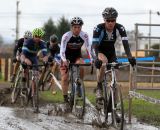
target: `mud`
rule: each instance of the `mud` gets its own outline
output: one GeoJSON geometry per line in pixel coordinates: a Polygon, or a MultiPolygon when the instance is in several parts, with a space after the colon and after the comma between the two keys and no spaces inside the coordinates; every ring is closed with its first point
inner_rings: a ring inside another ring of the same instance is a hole
{"type": "MultiPolygon", "coordinates": [[[[22,108],[18,108],[14,107],[15,108],[5,107],[0,107],[0,130],[54,130],[60,130],[58,129],[65,130],[92,130],[101,130],[106,129],[113,130],[115,129],[110,126],[103,126],[102,120],[95,110],[91,107],[87,105],[86,114],[84,115],[84,119],[80,119],[78,118],[73,114],[69,112],[65,112],[64,104],[48,104],[47,106],[43,106],[40,108],[40,112],[39,114],[33,113],[33,112],[32,108],[25,108],[27,109],[22,108]]],[[[136,129],[143,130],[159,130],[160,128],[158,128],[144,124],[139,123],[136,119],[131,120],[133,121],[131,125],[126,122],[124,130],[138,130],[136,129]]]]}
{"type": "MultiPolygon", "coordinates": [[[[76,130],[103,130],[107,129],[108,130],[114,130],[113,126],[108,126],[104,124],[104,119],[103,115],[99,114],[97,110],[95,108],[89,101],[90,100],[86,100],[86,109],[85,114],[83,119],[80,119],[75,116],[74,113],[68,112],[65,105],[63,104],[50,104],[44,105],[40,107],[40,113],[37,114],[33,112],[32,108],[28,107],[26,108],[22,108],[14,106],[14,107],[9,104],[9,95],[6,94],[10,91],[6,91],[0,94],[0,102],[4,102],[2,104],[6,106],[7,107],[1,106],[0,109],[0,130],[76,130]]],[[[156,127],[145,124],[143,124],[139,122],[137,122],[136,118],[132,118],[132,124],[128,124],[127,119],[126,117],[125,127],[124,130],[160,130],[160,128],[156,128],[156,127]]]]}

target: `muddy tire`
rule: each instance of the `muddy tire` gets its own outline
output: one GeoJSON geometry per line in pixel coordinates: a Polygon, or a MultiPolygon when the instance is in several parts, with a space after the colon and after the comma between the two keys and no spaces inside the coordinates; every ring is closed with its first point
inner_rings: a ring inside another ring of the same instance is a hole
{"type": "Polygon", "coordinates": [[[22,78],[18,76],[16,77],[16,81],[15,81],[11,95],[11,103],[16,103],[18,98],[19,95],[20,97],[20,91],[22,78]]]}
{"type": "Polygon", "coordinates": [[[48,71],[45,75],[41,85],[42,87],[41,86],[42,91],[46,90],[50,90],[51,89],[51,85],[50,80],[51,82],[52,76],[50,75],[50,71],[48,71]]]}
{"type": "Polygon", "coordinates": [[[75,115],[79,118],[83,118],[83,116],[85,112],[85,90],[83,81],[79,79],[78,84],[75,83],[74,85],[75,89],[74,94],[74,99],[73,110],[72,110],[75,115]]]}
{"type": "Polygon", "coordinates": [[[114,86],[112,90],[108,85],[107,94],[106,92],[107,96],[107,100],[106,103],[107,101],[106,114],[106,122],[110,123],[118,130],[123,130],[124,122],[124,114],[123,101],[122,96],[121,89],[119,85],[115,84],[116,86],[115,88],[114,86]],[[111,113],[111,117],[109,118],[108,114],[111,113]],[[116,109],[113,109],[113,101],[114,103],[114,108],[116,109]]]}

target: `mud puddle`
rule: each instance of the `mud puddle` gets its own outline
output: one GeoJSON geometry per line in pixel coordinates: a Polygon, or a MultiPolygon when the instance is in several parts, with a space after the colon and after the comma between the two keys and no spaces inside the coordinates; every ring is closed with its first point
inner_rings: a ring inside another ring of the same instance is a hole
{"type": "MultiPolygon", "coordinates": [[[[84,119],[79,119],[71,113],[70,113],[63,111],[63,104],[49,104],[46,106],[44,106],[40,108],[40,113],[38,114],[32,112],[34,111],[30,108],[20,108],[0,107],[0,130],[76,130],[98,130],[105,129],[114,130],[114,128],[110,127],[105,128],[101,128],[97,125],[99,124],[99,126],[101,122],[99,117],[95,111],[92,107],[87,106],[86,113],[84,117],[84,119]]],[[[153,127],[146,124],[141,124],[136,121],[136,119],[131,120],[133,121],[131,125],[126,123],[125,126],[124,130],[160,130],[160,128],[153,127]]]]}

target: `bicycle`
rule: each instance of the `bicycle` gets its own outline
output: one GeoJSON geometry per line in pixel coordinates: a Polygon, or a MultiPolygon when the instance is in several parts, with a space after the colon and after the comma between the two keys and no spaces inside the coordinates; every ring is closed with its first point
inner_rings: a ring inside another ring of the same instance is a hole
{"type": "Polygon", "coordinates": [[[115,72],[115,68],[117,65],[120,66],[123,64],[128,64],[126,63],[121,63],[111,62],[113,63],[109,63],[106,65],[106,69],[107,67],[111,67],[111,69],[105,71],[104,79],[102,84],[103,88],[103,94],[102,99],[97,100],[96,102],[96,106],[98,110],[99,111],[103,113],[105,117],[105,122],[108,123],[111,121],[111,124],[117,129],[123,130],[124,122],[124,108],[122,95],[120,86],[117,83],[116,75],[115,72]],[[108,83],[109,82],[107,76],[110,72],[111,74],[111,81],[109,86],[108,83]],[[111,113],[111,119],[108,117],[109,113],[111,113]]]}
{"type": "Polygon", "coordinates": [[[11,95],[11,102],[14,103],[17,101],[18,96],[23,99],[22,100],[23,104],[25,103],[25,106],[28,105],[30,99],[32,99],[32,105],[35,112],[38,113],[39,111],[39,92],[38,94],[39,89],[39,85],[40,85],[38,72],[37,67],[45,66],[43,65],[29,65],[23,64],[23,67],[24,65],[26,69],[23,69],[22,65],[20,66],[20,70],[19,70],[17,75],[16,78],[14,88],[11,95]],[[27,72],[25,76],[23,75],[24,73],[22,72],[26,71],[27,72]],[[33,89],[33,83],[35,87],[33,89]],[[32,84],[31,82],[32,80],[32,84]]]}
{"type": "Polygon", "coordinates": [[[85,89],[83,81],[80,77],[80,66],[89,66],[92,64],[77,64],[71,63],[69,64],[70,80],[70,91],[68,92],[69,94],[69,102],[71,109],[74,114],[80,118],[83,118],[83,116],[85,112],[85,89]]]}
{"type": "Polygon", "coordinates": [[[53,85],[54,81],[58,87],[62,90],[62,88],[54,73],[53,71],[52,73],[52,70],[53,64],[57,64],[55,63],[51,63],[53,62],[47,64],[50,65],[48,69],[47,67],[49,66],[46,66],[42,71],[41,78],[40,76],[41,84],[40,82],[41,86],[41,90],[43,91],[46,90],[50,90],[52,85],[53,85]]]}
{"type": "MultiPolygon", "coordinates": [[[[27,106],[28,102],[28,98],[29,86],[29,82],[24,82],[23,75],[24,70],[22,66],[23,65],[20,65],[18,70],[17,73],[15,80],[15,81],[12,85],[11,99],[11,103],[14,104],[17,102],[19,96],[19,99],[20,97],[21,106],[27,106]]],[[[28,75],[27,76],[28,78],[28,75]]]]}

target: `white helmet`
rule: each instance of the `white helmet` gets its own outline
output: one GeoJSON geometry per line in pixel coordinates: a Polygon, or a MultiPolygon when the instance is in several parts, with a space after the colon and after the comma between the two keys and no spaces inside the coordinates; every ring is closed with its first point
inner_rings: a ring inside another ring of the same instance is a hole
{"type": "Polygon", "coordinates": [[[24,32],[24,38],[32,38],[32,32],[27,30],[27,31],[24,32]]]}
{"type": "Polygon", "coordinates": [[[72,17],[71,24],[72,25],[83,25],[84,24],[82,19],[79,17],[74,17],[73,19],[72,17]]]}

